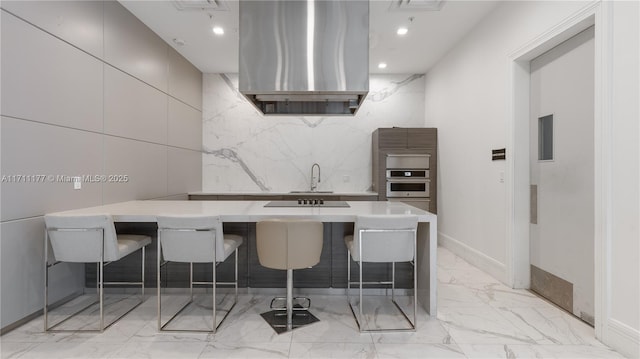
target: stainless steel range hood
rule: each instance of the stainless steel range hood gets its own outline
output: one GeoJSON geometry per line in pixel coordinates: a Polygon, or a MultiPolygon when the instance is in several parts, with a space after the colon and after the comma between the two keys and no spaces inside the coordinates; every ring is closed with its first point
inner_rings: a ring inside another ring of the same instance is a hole
{"type": "Polygon", "coordinates": [[[344,0],[338,1],[316,0],[288,0],[258,1],[240,0],[240,22],[239,35],[240,39],[239,90],[264,115],[354,115],[362,103],[369,90],[368,62],[369,0],[344,0]]]}

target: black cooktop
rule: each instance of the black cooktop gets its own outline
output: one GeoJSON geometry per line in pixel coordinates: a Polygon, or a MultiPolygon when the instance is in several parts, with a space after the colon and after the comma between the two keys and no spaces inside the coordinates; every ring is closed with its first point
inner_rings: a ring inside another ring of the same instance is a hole
{"type": "Polygon", "coordinates": [[[264,207],[320,207],[337,208],[341,207],[344,208],[348,208],[351,206],[345,201],[327,201],[320,199],[301,199],[297,200],[292,200],[272,201],[266,204],[264,207]]]}

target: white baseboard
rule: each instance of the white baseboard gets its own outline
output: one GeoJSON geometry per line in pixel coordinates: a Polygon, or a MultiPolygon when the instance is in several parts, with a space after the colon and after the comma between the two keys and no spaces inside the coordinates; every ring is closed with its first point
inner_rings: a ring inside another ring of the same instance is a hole
{"type": "Polygon", "coordinates": [[[501,263],[481,252],[451,237],[439,232],[438,235],[438,244],[446,248],[463,259],[487,273],[501,282],[506,284],[507,273],[505,264],[501,263]]]}
{"type": "Polygon", "coordinates": [[[640,358],[640,331],[629,326],[617,320],[609,318],[603,331],[603,337],[599,339],[605,344],[617,350],[621,354],[628,358],[640,358]]]}

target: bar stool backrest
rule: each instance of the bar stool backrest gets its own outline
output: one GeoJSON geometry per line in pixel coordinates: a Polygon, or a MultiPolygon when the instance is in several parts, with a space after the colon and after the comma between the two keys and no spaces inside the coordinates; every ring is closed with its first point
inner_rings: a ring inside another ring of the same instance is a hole
{"type": "Polygon", "coordinates": [[[224,260],[224,238],[222,226],[219,216],[183,216],[168,215],[157,217],[159,233],[159,239],[161,243],[164,260],[179,262],[204,263],[210,263],[214,262],[214,247],[215,245],[216,261],[220,262],[224,260]]]}
{"type": "Polygon", "coordinates": [[[354,226],[354,240],[352,257],[357,261],[360,260],[360,243],[362,240],[362,262],[401,262],[412,261],[415,255],[414,250],[415,237],[417,228],[418,217],[413,215],[365,215],[357,217],[354,226]]]}
{"type": "Polygon", "coordinates": [[[281,270],[309,268],[319,263],[323,245],[323,223],[314,220],[286,219],[273,219],[261,221],[256,224],[256,237],[258,257],[261,265],[268,268],[281,270]]]}
{"type": "Polygon", "coordinates": [[[120,259],[116,233],[112,217],[108,214],[98,214],[94,215],[78,215],[74,216],[52,215],[45,215],[45,223],[54,256],[57,261],[86,263],[91,262],[99,262],[104,251],[103,261],[114,261],[120,259]]]}

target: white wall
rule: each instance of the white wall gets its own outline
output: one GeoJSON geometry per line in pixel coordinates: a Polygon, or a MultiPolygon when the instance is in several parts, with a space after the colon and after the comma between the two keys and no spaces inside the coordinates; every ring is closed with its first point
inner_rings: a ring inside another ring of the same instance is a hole
{"type": "MultiPolygon", "coordinates": [[[[0,328],[5,328],[43,308],[43,213],[136,199],[186,197],[186,192],[201,190],[201,140],[202,74],[116,1],[46,1],[1,1],[2,107],[0,111],[1,147],[1,175],[44,175],[38,181],[4,180],[1,187],[0,246],[0,328]],[[83,183],[82,189],[74,190],[72,184],[48,179],[47,175],[76,176],[97,174],[130,176],[126,183],[83,183]]],[[[84,285],[83,265],[61,265],[51,271],[51,303],[79,291],[84,285]]]]}
{"type": "Polygon", "coordinates": [[[370,91],[358,112],[355,116],[314,117],[286,116],[264,116],[258,113],[238,91],[238,80],[236,74],[205,74],[203,109],[204,124],[203,143],[206,153],[203,157],[203,192],[286,192],[292,190],[308,190],[310,186],[310,174],[312,163],[317,162],[321,167],[321,180],[318,190],[330,190],[342,192],[360,192],[370,190],[372,185],[371,168],[372,153],[371,134],[376,128],[397,126],[402,127],[424,127],[424,75],[371,75],[370,80],[370,91]]]}
{"type": "MultiPolygon", "coordinates": [[[[509,108],[512,89],[510,55],[584,7],[588,2],[508,2],[501,4],[426,75],[425,106],[426,126],[439,128],[439,241],[505,282],[507,240],[506,235],[507,184],[499,182],[500,172],[505,171],[505,162],[490,162],[490,149],[507,147],[507,127],[512,115],[509,108]]],[[[638,179],[638,66],[639,18],[637,1],[613,4],[612,32],[614,78],[612,84],[613,101],[612,116],[613,146],[611,175],[613,192],[612,202],[611,301],[603,319],[607,328],[601,339],[627,355],[637,357],[639,322],[639,284],[638,179]]]]}
{"type": "Polygon", "coordinates": [[[612,134],[611,172],[611,221],[610,274],[611,296],[606,315],[608,328],[603,332],[604,341],[617,346],[631,346],[627,343],[635,341],[635,350],[624,351],[630,357],[640,358],[640,145],[640,3],[636,1],[614,3],[611,21],[613,25],[612,42],[612,105],[611,110],[612,134]]]}
{"type": "Polygon", "coordinates": [[[506,125],[510,95],[508,64],[508,55],[530,40],[584,5],[579,2],[506,2],[501,4],[486,18],[458,45],[432,69],[427,73],[426,88],[426,126],[438,127],[440,164],[439,173],[439,227],[441,239],[444,243],[454,243],[462,250],[474,254],[472,262],[485,261],[484,269],[502,279],[506,278],[504,271],[506,240],[506,186],[498,180],[505,169],[505,161],[491,161],[491,150],[506,147],[506,125]]]}

